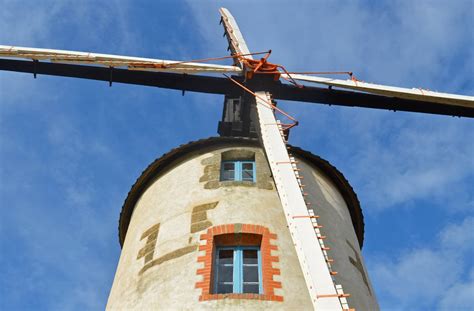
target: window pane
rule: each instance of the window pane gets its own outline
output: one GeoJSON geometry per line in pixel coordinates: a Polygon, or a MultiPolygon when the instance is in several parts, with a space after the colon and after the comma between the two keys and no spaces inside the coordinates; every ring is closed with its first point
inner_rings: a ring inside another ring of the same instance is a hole
{"type": "Polygon", "coordinates": [[[232,284],[233,280],[233,266],[231,265],[219,265],[218,268],[218,283],[222,283],[223,282],[232,284]]]}
{"type": "Polygon", "coordinates": [[[257,250],[243,250],[243,263],[246,264],[258,264],[257,250]]]}
{"type": "Polygon", "coordinates": [[[242,180],[247,181],[252,181],[254,180],[253,175],[253,171],[244,171],[246,170],[242,171],[242,180]]]}
{"type": "Polygon", "coordinates": [[[219,250],[219,264],[232,264],[233,262],[234,251],[231,249],[227,249],[225,250],[219,250]]]}
{"type": "Polygon", "coordinates": [[[254,293],[258,294],[259,292],[259,285],[257,284],[244,284],[243,287],[243,293],[254,293]]]}
{"type": "Polygon", "coordinates": [[[245,162],[243,163],[242,164],[242,180],[247,181],[254,181],[254,163],[252,162],[245,162]]]}
{"type": "Polygon", "coordinates": [[[218,249],[217,252],[217,257],[216,276],[215,274],[217,284],[216,293],[233,293],[233,281],[234,267],[233,263],[234,259],[234,249],[218,249]]]}
{"type": "Polygon", "coordinates": [[[233,291],[233,285],[231,284],[225,284],[219,283],[217,287],[217,291],[216,293],[224,294],[227,293],[232,293],[233,291]]]}
{"type": "Polygon", "coordinates": [[[235,178],[235,176],[234,171],[223,171],[222,178],[222,180],[226,181],[230,180],[234,180],[235,178]]]}
{"type": "Polygon", "coordinates": [[[222,178],[220,179],[225,180],[234,180],[235,178],[235,163],[233,162],[225,162],[223,163],[222,178]]]}
{"type": "Polygon", "coordinates": [[[253,171],[253,163],[242,163],[242,169],[244,170],[248,170],[253,171]]]}
{"type": "Polygon", "coordinates": [[[258,272],[258,267],[257,265],[253,266],[245,266],[244,264],[243,269],[243,281],[245,286],[245,282],[257,282],[259,281],[258,272]]]}
{"type": "Polygon", "coordinates": [[[223,166],[224,170],[234,170],[235,164],[234,162],[224,162],[223,166]]]}

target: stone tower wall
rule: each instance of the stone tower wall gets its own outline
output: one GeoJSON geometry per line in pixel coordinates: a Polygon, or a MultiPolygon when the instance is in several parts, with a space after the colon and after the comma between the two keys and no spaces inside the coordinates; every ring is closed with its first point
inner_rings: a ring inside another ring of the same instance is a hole
{"type": "MultiPolygon", "coordinates": [[[[183,156],[155,177],[141,194],[134,206],[127,229],[122,251],[107,306],[108,310],[167,310],[171,309],[190,310],[214,308],[235,309],[252,309],[308,310],[312,308],[277,193],[262,148],[238,145],[232,146],[216,146],[183,156]],[[260,236],[264,292],[260,294],[212,294],[212,272],[213,240],[218,239],[237,239],[241,242],[256,236],[260,236]],[[219,181],[221,160],[248,158],[253,156],[256,163],[256,183],[219,181]]],[[[338,246],[345,250],[334,256],[341,259],[339,271],[347,272],[343,285],[355,289],[358,296],[353,298],[355,305],[368,306],[362,310],[369,310],[376,305],[375,298],[367,294],[371,288],[363,266],[358,242],[347,207],[336,187],[316,169],[308,163],[305,167],[306,176],[319,191],[310,194],[327,212],[328,222],[337,221],[337,227],[332,230],[338,246]],[[362,270],[366,278],[360,276],[362,270]],[[364,279],[368,284],[365,290],[364,279]]]]}

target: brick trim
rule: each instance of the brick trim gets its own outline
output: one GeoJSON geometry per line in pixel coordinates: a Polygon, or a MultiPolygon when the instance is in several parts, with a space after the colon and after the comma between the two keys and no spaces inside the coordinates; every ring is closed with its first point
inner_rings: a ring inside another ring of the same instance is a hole
{"type": "Polygon", "coordinates": [[[280,269],[272,267],[274,262],[279,262],[279,257],[271,254],[272,250],[278,250],[278,246],[271,244],[271,240],[277,240],[277,235],[270,232],[268,228],[260,225],[235,223],[237,224],[227,224],[215,226],[208,228],[207,232],[200,236],[201,243],[207,242],[199,246],[199,250],[205,253],[197,258],[198,263],[203,263],[203,268],[197,269],[196,274],[202,276],[202,280],[195,283],[195,288],[202,290],[199,301],[222,299],[254,299],[258,300],[283,301],[283,296],[275,295],[275,289],[282,287],[282,283],[273,279],[274,275],[280,275],[280,269]],[[260,248],[262,264],[262,276],[263,294],[211,294],[212,272],[212,267],[214,251],[214,241],[216,236],[225,235],[230,235],[232,234],[238,235],[245,234],[252,234],[261,236],[261,243],[260,248]]]}

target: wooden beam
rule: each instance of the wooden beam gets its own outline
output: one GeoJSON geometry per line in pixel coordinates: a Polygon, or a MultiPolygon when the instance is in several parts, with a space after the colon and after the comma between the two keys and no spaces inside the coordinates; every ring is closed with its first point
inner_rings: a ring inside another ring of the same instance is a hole
{"type": "Polygon", "coordinates": [[[55,63],[72,64],[89,64],[133,70],[166,72],[194,74],[199,73],[228,73],[239,74],[242,72],[241,68],[234,66],[211,64],[200,62],[177,61],[135,57],[74,51],[64,50],[45,49],[11,46],[6,46],[0,45],[0,56],[6,58],[20,58],[32,60],[48,60],[55,63]]]}

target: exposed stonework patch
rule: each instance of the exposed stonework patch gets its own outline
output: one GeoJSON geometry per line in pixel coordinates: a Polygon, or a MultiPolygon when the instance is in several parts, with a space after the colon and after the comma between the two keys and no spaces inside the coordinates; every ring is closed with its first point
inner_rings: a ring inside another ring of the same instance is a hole
{"type": "Polygon", "coordinates": [[[205,182],[204,187],[206,189],[213,189],[218,188],[219,184],[220,174],[220,153],[214,153],[211,157],[203,159],[201,162],[202,165],[204,165],[204,170],[203,174],[200,178],[199,182],[205,182]]]}
{"type": "Polygon", "coordinates": [[[209,181],[204,185],[204,189],[216,189],[220,187],[220,182],[217,180],[211,180],[213,181],[209,181]]]}
{"type": "Polygon", "coordinates": [[[158,223],[154,225],[148,229],[142,234],[141,239],[142,240],[146,237],[155,232],[158,232],[160,225],[160,223],[158,223]]]}
{"type": "Polygon", "coordinates": [[[257,149],[256,150],[242,149],[232,149],[221,153],[217,152],[210,157],[204,159],[200,162],[204,167],[203,175],[201,176],[199,181],[204,183],[204,189],[216,189],[222,187],[244,186],[245,187],[256,187],[260,189],[274,190],[272,176],[265,157],[261,150],[257,149]],[[256,168],[256,182],[244,181],[220,181],[221,160],[255,160],[256,168]]]}
{"type": "Polygon", "coordinates": [[[144,263],[146,264],[153,259],[156,241],[158,236],[160,225],[160,223],[154,225],[145,231],[142,235],[140,240],[147,238],[147,240],[145,246],[140,249],[137,255],[137,260],[143,257],[145,257],[145,259],[144,263]]]}
{"type": "Polygon", "coordinates": [[[154,243],[147,243],[144,247],[139,250],[138,254],[137,259],[139,259],[143,257],[149,253],[153,251],[154,251],[155,246],[154,243]]]}
{"type": "Polygon", "coordinates": [[[216,202],[208,203],[199,205],[194,207],[193,209],[193,213],[201,212],[206,211],[212,209],[213,209],[217,206],[218,202],[217,200],[216,202]]]}
{"type": "Polygon", "coordinates": [[[371,296],[372,294],[368,281],[368,279],[363,266],[362,264],[362,260],[353,245],[346,239],[346,241],[349,246],[353,251],[355,253],[356,259],[350,256],[348,256],[349,260],[360,273],[362,276],[364,282],[367,287],[367,288],[371,296]]]}
{"type": "Polygon", "coordinates": [[[212,222],[210,222],[207,218],[207,210],[213,209],[217,206],[218,202],[211,202],[213,203],[202,204],[194,207],[192,211],[191,218],[191,225],[190,232],[193,233],[201,231],[206,229],[211,226],[212,226],[212,222]]]}
{"type": "Polygon", "coordinates": [[[255,187],[256,185],[256,183],[249,181],[221,181],[219,184],[220,187],[227,187],[236,186],[251,187],[255,187]]]}
{"type": "Polygon", "coordinates": [[[145,255],[145,264],[149,262],[153,259],[154,254],[154,250],[153,252],[151,252],[145,255]]]}
{"type": "Polygon", "coordinates": [[[225,161],[242,160],[254,160],[255,158],[255,152],[250,150],[244,149],[233,149],[221,153],[221,160],[225,161]]]}
{"type": "Polygon", "coordinates": [[[191,223],[195,223],[201,221],[205,221],[207,219],[207,215],[206,211],[201,211],[203,212],[194,212],[192,215],[191,219],[191,223]]]}
{"type": "Polygon", "coordinates": [[[241,233],[242,231],[242,224],[240,223],[235,223],[234,226],[234,232],[237,233],[241,233]]]}
{"type": "Polygon", "coordinates": [[[255,153],[256,171],[256,184],[259,189],[273,190],[274,189],[273,184],[273,178],[269,167],[266,158],[263,153],[260,151],[255,153]]]}
{"type": "Polygon", "coordinates": [[[167,261],[181,257],[192,252],[196,251],[198,247],[198,243],[193,245],[187,246],[168,253],[154,260],[149,262],[140,270],[139,275],[143,274],[144,272],[150,268],[161,264],[167,261]]]}
{"type": "Polygon", "coordinates": [[[191,230],[190,228],[191,233],[195,233],[206,229],[211,226],[212,226],[212,222],[208,221],[203,221],[205,222],[200,222],[195,224],[191,224],[191,230]]]}
{"type": "MultiPolygon", "coordinates": [[[[164,262],[180,257],[197,250],[198,244],[192,244],[192,237],[189,238],[188,243],[190,245],[183,247],[154,259],[155,247],[159,231],[160,225],[159,223],[146,230],[141,236],[141,240],[147,238],[145,246],[140,249],[137,256],[137,260],[144,257],[144,265],[139,272],[140,275],[150,268],[161,264],[164,262]]],[[[207,220],[206,210],[215,208],[219,202],[213,202],[196,206],[193,210],[192,219],[198,220],[194,224],[197,229],[201,227],[204,228],[196,231],[200,231],[212,226],[211,222],[207,220]],[[199,221],[199,219],[204,219],[204,221],[199,221]]],[[[190,230],[193,231],[193,223],[190,230]]]]}

